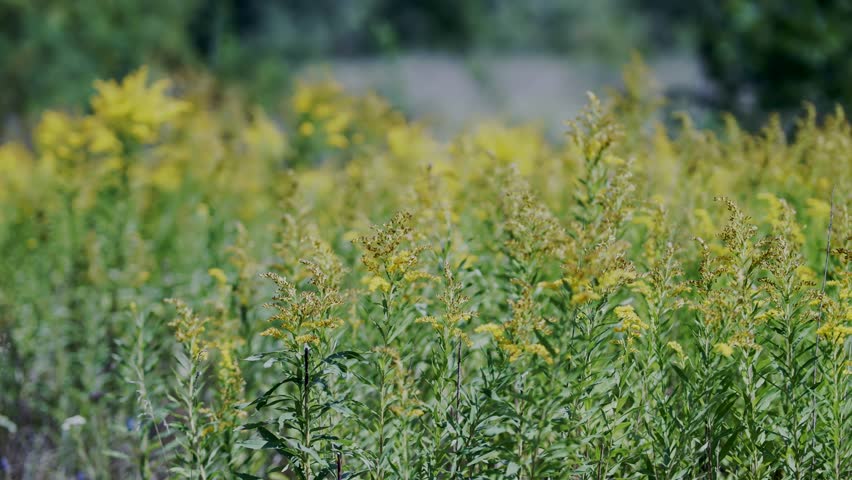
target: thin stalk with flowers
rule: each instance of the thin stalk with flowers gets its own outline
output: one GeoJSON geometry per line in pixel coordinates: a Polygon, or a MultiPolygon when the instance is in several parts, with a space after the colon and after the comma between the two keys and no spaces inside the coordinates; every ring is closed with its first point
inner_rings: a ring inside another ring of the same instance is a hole
{"type": "Polygon", "coordinates": [[[430,364],[432,372],[431,392],[434,404],[428,407],[429,421],[426,428],[431,430],[431,439],[429,461],[426,467],[431,474],[439,476],[443,473],[454,477],[460,474],[461,439],[460,425],[462,362],[462,348],[469,348],[472,344],[468,336],[461,327],[475,317],[476,313],[467,308],[470,298],[463,293],[464,287],[458,277],[459,273],[452,270],[449,262],[445,261],[443,268],[443,291],[438,298],[443,306],[441,314],[420,317],[415,322],[429,324],[438,335],[437,348],[430,349],[430,364]]]}
{"type": "Polygon", "coordinates": [[[849,305],[852,298],[852,231],[848,206],[839,205],[834,220],[838,247],[828,247],[825,276],[831,275],[832,279],[825,282],[827,289],[820,292],[820,325],[816,333],[820,348],[816,364],[824,381],[814,387],[816,421],[813,434],[816,445],[812,468],[830,477],[842,478],[852,473],[852,448],[849,444],[847,432],[852,428],[852,409],[849,399],[852,394],[852,350],[849,340],[852,336],[852,309],[849,305]]]}
{"type": "Polygon", "coordinates": [[[373,411],[375,422],[376,448],[372,476],[377,479],[384,479],[388,472],[389,454],[387,450],[387,430],[392,420],[394,404],[396,400],[394,375],[400,372],[394,366],[396,358],[404,355],[399,341],[412,319],[410,307],[413,283],[423,280],[431,280],[435,276],[418,269],[421,254],[427,249],[422,245],[412,245],[412,215],[407,212],[398,212],[385,224],[374,228],[374,234],[356,239],[365,252],[361,260],[370,275],[366,278],[369,290],[378,293],[380,298],[380,314],[369,317],[380,335],[380,343],[373,349],[376,354],[376,369],[373,387],[377,396],[378,404],[373,411]]]}
{"type": "Polygon", "coordinates": [[[204,388],[204,378],[208,365],[209,345],[203,336],[208,319],[198,315],[181,300],[170,299],[166,300],[176,308],[178,315],[170,324],[175,330],[175,336],[180,346],[176,355],[179,367],[176,372],[176,389],[170,396],[177,421],[170,422],[172,426],[181,433],[178,443],[181,451],[181,464],[172,468],[171,473],[192,480],[204,480],[214,477],[215,449],[212,438],[206,434],[208,420],[205,414],[206,409],[202,402],[202,392],[204,388]]]}
{"type": "Polygon", "coordinates": [[[282,371],[285,377],[253,401],[244,406],[244,410],[252,409],[261,418],[242,427],[247,430],[257,432],[257,437],[241,444],[250,449],[273,449],[287,461],[280,469],[293,471],[299,478],[306,480],[325,477],[337,469],[337,457],[331,453],[339,441],[328,418],[334,413],[346,416],[351,412],[345,399],[337,397],[333,380],[348,370],[348,360],[359,358],[355,352],[336,352],[336,343],[333,332],[344,323],[336,314],[336,309],[344,302],[338,288],[343,266],[327,248],[321,248],[311,259],[301,261],[310,275],[307,285],[299,287],[278,274],[270,273],[263,275],[275,284],[277,292],[266,306],[277,311],[269,320],[274,324],[261,334],[273,338],[284,348],[250,357],[252,361],[265,360],[267,366],[277,365],[282,371]],[[262,415],[271,408],[276,415],[272,418],[262,415]]]}
{"type": "Polygon", "coordinates": [[[771,261],[773,238],[760,239],[756,238],[757,227],[730,200],[724,200],[730,215],[729,221],[720,234],[720,238],[728,252],[723,261],[727,264],[729,280],[722,288],[728,289],[727,298],[726,320],[733,323],[734,332],[728,343],[741,353],[739,368],[741,378],[740,391],[742,410],[739,420],[745,439],[739,446],[743,453],[735,450],[733,458],[741,464],[748,478],[763,478],[769,468],[766,459],[769,442],[761,432],[765,431],[769,413],[767,403],[757,401],[765,396],[760,389],[766,387],[764,380],[767,374],[764,362],[759,361],[763,348],[758,341],[764,330],[759,328],[766,320],[767,314],[766,308],[767,300],[765,284],[766,269],[771,261]]]}
{"type": "Polygon", "coordinates": [[[807,427],[810,420],[807,385],[811,371],[807,366],[814,354],[814,345],[809,337],[813,334],[810,324],[812,317],[808,309],[814,293],[815,275],[805,264],[800,252],[803,235],[795,216],[796,212],[786,201],[769,194],[762,194],[769,207],[768,221],[771,225],[774,237],[767,269],[766,284],[771,308],[762,314],[767,319],[766,324],[774,335],[768,340],[778,346],[769,350],[776,374],[767,379],[780,398],[780,409],[774,414],[778,419],[775,431],[781,441],[773,455],[784,459],[784,471],[792,478],[804,478],[807,471],[807,457],[811,455],[808,438],[810,434],[807,427]]]}

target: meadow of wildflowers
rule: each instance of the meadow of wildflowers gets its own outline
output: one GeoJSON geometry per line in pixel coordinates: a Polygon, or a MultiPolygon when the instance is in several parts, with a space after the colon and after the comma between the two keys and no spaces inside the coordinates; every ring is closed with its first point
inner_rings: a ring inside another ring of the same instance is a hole
{"type": "Polygon", "coordinates": [[[718,130],[698,129],[686,114],[671,122],[660,116],[662,101],[637,65],[627,69],[625,90],[601,99],[591,95],[584,113],[567,123],[564,136],[552,138],[535,126],[482,123],[443,140],[375,95],[350,95],[332,81],[303,82],[279,111],[265,112],[197,81],[153,81],[144,67],[121,80],[99,82],[85,112],[46,111],[33,131],[31,145],[13,142],[0,145],[0,479],[211,478],[388,479],[437,478],[601,479],[608,478],[721,479],[852,479],[852,128],[841,109],[822,116],[808,107],[791,131],[774,118],[756,134],[740,128],[732,117],[718,130]]]}

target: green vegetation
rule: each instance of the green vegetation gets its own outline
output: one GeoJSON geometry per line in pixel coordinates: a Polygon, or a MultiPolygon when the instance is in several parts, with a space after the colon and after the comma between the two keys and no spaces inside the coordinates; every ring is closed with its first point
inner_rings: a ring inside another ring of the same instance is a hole
{"type": "Polygon", "coordinates": [[[352,96],[332,81],[297,84],[290,101],[274,117],[197,79],[174,87],[166,80],[152,82],[144,68],[119,81],[99,81],[85,114],[45,111],[33,133],[33,147],[10,142],[0,146],[0,407],[0,475],[10,478],[406,478],[662,478],[835,479],[852,477],[852,401],[852,128],[840,108],[820,122],[811,108],[788,137],[776,118],[752,135],[729,117],[722,133],[696,129],[686,115],[670,130],[656,119],[662,99],[650,88],[645,70],[634,64],[626,76],[627,91],[601,102],[595,96],[560,141],[548,141],[537,128],[486,122],[441,142],[424,125],[408,120],[376,95],[352,96]]]}

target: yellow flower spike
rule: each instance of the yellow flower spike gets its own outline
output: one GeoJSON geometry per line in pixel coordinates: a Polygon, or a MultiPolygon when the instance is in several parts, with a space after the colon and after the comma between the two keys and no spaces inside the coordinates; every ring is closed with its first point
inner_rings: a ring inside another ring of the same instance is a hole
{"type": "Polygon", "coordinates": [[[507,251],[520,260],[529,261],[534,259],[552,257],[558,259],[564,258],[570,241],[567,233],[551,210],[536,197],[527,182],[513,171],[509,170],[502,189],[500,208],[505,218],[502,227],[507,238],[505,242],[507,251]]]}
{"type": "Polygon", "coordinates": [[[96,120],[95,118],[90,117],[85,119],[84,125],[86,129],[89,140],[89,150],[95,154],[118,154],[122,149],[121,141],[116,136],[113,131],[108,128],[105,124],[96,120]]]}
{"type": "Polygon", "coordinates": [[[538,289],[539,288],[547,290],[557,290],[561,289],[564,282],[562,278],[554,281],[544,281],[540,282],[536,285],[538,289]]]}
{"type": "Polygon", "coordinates": [[[189,346],[191,355],[202,360],[206,360],[207,356],[207,343],[202,337],[209,319],[197,315],[186,303],[179,299],[166,299],[165,302],[174,306],[179,315],[168,324],[175,329],[175,336],[178,341],[189,346]]]}
{"type": "Polygon", "coordinates": [[[808,216],[821,221],[827,221],[830,215],[830,204],[820,199],[810,198],[805,201],[808,216]]]}
{"type": "Polygon", "coordinates": [[[796,221],[795,216],[795,210],[784,200],[779,198],[772,193],[764,192],[757,195],[758,198],[764,200],[768,205],[766,217],[766,221],[775,231],[784,235],[798,244],[804,243],[804,236],[800,227],[796,221]]]}
{"type": "Polygon", "coordinates": [[[226,285],[228,282],[227,277],[224,271],[220,268],[208,268],[208,274],[213,278],[221,285],[226,285]]]}
{"type": "Polygon", "coordinates": [[[757,315],[754,319],[754,324],[759,325],[768,321],[772,319],[779,318],[783,316],[783,312],[777,309],[773,308],[768,310],[757,315]]]}
{"type": "MultiPolygon", "coordinates": [[[[356,242],[362,247],[364,253],[361,258],[361,262],[367,270],[376,276],[395,284],[401,280],[410,285],[414,281],[422,279],[428,279],[433,276],[417,269],[423,252],[428,248],[424,245],[413,245],[418,238],[412,225],[413,217],[409,212],[397,212],[389,222],[381,226],[374,226],[372,235],[359,237],[356,242]]],[[[382,285],[379,280],[375,280],[377,287],[382,285]]]]}
{"type": "Polygon", "coordinates": [[[183,175],[179,167],[172,163],[166,163],[154,168],[149,177],[151,185],[163,191],[170,192],[177,191],[180,187],[183,180],[183,175]]]}
{"type": "Polygon", "coordinates": [[[796,268],[796,275],[798,279],[805,283],[809,283],[814,284],[817,280],[817,275],[815,271],[809,267],[805,265],[801,265],[796,268]]]}
{"type": "Polygon", "coordinates": [[[277,159],[284,155],[287,148],[287,140],[280,128],[275,123],[261,108],[257,108],[253,111],[251,123],[245,129],[242,137],[245,144],[252,153],[271,159],[277,159]]]}
{"type": "Polygon", "coordinates": [[[375,276],[370,277],[368,283],[368,288],[370,292],[383,291],[381,292],[388,293],[391,288],[391,284],[385,279],[379,276],[375,276]]]}
{"type": "Polygon", "coordinates": [[[149,280],[150,276],[150,272],[146,270],[143,270],[139,272],[138,273],[135,280],[136,285],[140,285],[139,286],[143,285],[149,280]]]}
{"type": "Polygon", "coordinates": [[[730,357],[734,352],[733,348],[727,343],[721,342],[716,344],[715,343],[713,350],[718,353],[726,357],[730,357]]]}
{"type": "Polygon", "coordinates": [[[119,136],[124,136],[133,141],[144,144],[155,142],[162,127],[189,110],[189,104],[169,97],[166,92],[170,86],[169,80],[160,80],[152,84],[148,84],[148,68],[143,67],[125,77],[120,83],[113,80],[95,82],[96,93],[91,102],[94,115],[119,136]]]}
{"type": "Polygon", "coordinates": [[[510,319],[499,325],[491,323],[479,326],[474,331],[478,333],[488,333],[492,335],[498,347],[509,356],[509,360],[513,362],[521,358],[526,354],[541,358],[547,363],[552,363],[553,359],[545,347],[537,342],[537,333],[546,335],[550,333],[549,321],[539,315],[532,296],[534,291],[531,286],[519,280],[512,281],[522,288],[518,298],[508,301],[513,315],[510,319]]]}
{"type": "Polygon", "coordinates": [[[307,121],[300,124],[299,129],[299,133],[303,136],[308,137],[313,135],[315,131],[314,123],[307,121]]]}
{"type": "Polygon", "coordinates": [[[844,344],[848,336],[852,335],[852,327],[837,323],[838,322],[828,322],[821,326],[817,331],[817,335],[828,342],[840,345],[844,344]]]}
{"type": "Polygon", "coordinates": [[[297,344],[315,344],[319,343],[319,338],[314,334],[306,334],[304,335],[299,335],[294,338],[294,342],[297,344]]]}
{"type": "Polygon", "coordinates": [[[648,328],[648,324],[641,320],[631,305],[624,305],[615,308],[615,313],[617,317],[621,322],[620,326],[616,326],[616,331],[627,333],[628,338],[634,338],[641,337],[642,332],[648,328]]]}
{"type": "Polygon", "coordinates": [[[713,222],[708,211],[702,208],[694,209],[693,213],[696,223],[696,235],[700,237],[710,238],[716,233],[716,227],[713,222]]]}
{"type": "Polygon", "coordinates": [[[738,347],[745,350],[759,350],[763,347],[756,343],[754,333],[746,330],[742,330],[734,334],[729,340],[728,344],[732,347],[738,347]]]}
{"type": "Polygon", "coordinates": [[[343,111],[336,114],[325,123],[325,129],[328,134],[339,134],[345,131],[351,122],[352,116],[349,112],[343,111]]]}
{"type": "Polygon", "coordinates": [[[312,111],[312,114],[316,116],[317,118],[322,119],[329,117],[332,113],[332,108],[328,104],[322,103],[315,106],[312,111]]]}
{"type": "Polygon", "coordinates": [[[548,364],[553,364],[554,362],[553,358],[544,346],[540,344],[536,343],[537,344],[528,344],[524,346],[524,352],[538,356],[548,364]]]}
{"type": "Polygon", "coordinates": [[[487,333],[493,336],[498,341],[504,339],[505,331],[504,327],[491,323],[487,324],[481,325],[474,329],[475,333],[487,333]]]}
{"type": "Polygon", "coordinates": [[[679,361],[683,362],[687,358],[682,346],[679,342],[673,341],[668,341],[667,346],[677,354],[679,361]]]}
{"type": "Polygon", "coordinates": [[[284,337],[284,333],[280,330],[277,328],[273,327],[269,327],[259,334],[262,336],[267,336],[280,339],[284,337]]]}
{"type": "Polygon", "coordinates": [[[579,305],[590,302],[600,299],[600,295],[597,294],[589,290],[582,290],[573,294],[570,302],[574,305],[579,305]]]}
{"type": "Polygon", "coordinates": [[[417,282],[421,280],[430,281],[434,282],[439,280],[439,277],[436,276],[427,272],[417,270],[406,272],[403,276],[404,280],[409,283],[413,283],[417,282]]]}
{"type": "Polygon", "coordinates": [[[603,162],[607,165],[612,167],[625,165],[626,164],[625,160],[617,156],[610,154],[604,155],[603,162]]]}
{"type": "Polygon", "coordinates": [[[333,314],[335,308],[343,304],[344,299],[339,290],[339,283],[343,268],[339,260],[325,243],[314,240],[314,250],[312,256],[299,262],[311,287],[303,288],[274,273],[266,273],[260,276],[273,281],[276,286],[276,294],[263,306],[276,312],[267,319],[277,325],[264,331],[262,335],[283,339],[288,348],[296,348],[305,343],[318,343],[326,341],[329,331],[341,326],[344,322],[333,314]]]}
{"type": "Polygon", "coordinates": [[[414,323],[425,323],[430,325],[437,330],[441,328],[439,321],[436,317],[432,316],[424,316],[416,319],[414,323]]]}
{"type": "Polygon", "coordinates": [[[349,146],[349,141],[345,135],[341,134],[333,134],[328,137],[328,144],[333,147],[340,149],[344,149],[349,146]]]}

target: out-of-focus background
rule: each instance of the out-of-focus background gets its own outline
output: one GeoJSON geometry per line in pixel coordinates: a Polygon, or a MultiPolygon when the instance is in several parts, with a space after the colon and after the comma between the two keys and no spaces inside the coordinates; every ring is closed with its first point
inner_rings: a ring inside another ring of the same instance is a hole
{"type": "Polygon", "coordinates": [[[713,112],[735,112],[746,124],[758,125],[768,111],[795,113],[806,99],[823,111],[852,100],[852,2],[845,0],[595,0],[435,0],[429,1],[371,0],[0,0],[0,126],[5,137],[19,135],[43,107],[84,108],[94,78],[120,77],[145,62],[163,73],[210,71],[223,88],[239,88],[253,101],[273,105],[301,75],[332,75],[354,91],[373,89],[391,99],[405,112],[450,130],[482,116],[501,115],[509,119],[557,122],[571,117],[585,101],[584,92],[618,84],[620,67],[637,51],[655,74],[673,107],[708,113],[705,121],[712,122],[713,112]]]}

